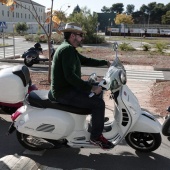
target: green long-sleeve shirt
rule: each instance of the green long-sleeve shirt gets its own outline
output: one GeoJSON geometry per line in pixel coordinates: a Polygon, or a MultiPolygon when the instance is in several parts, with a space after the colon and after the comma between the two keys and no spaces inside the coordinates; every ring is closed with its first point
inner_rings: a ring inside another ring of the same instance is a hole
{"type": "Polygon", "coordinates": [[[70,44],[66,41],[64,41],[57,49],[53,58],[52,68],[51,75],[51,90],[53,97],[57,98],[68,92],[71,88],[76,87],[81,89],[85,91],[90,91],[92,87],[91,85],[81,79],[81,65],[92,66],[100,66],[107,65],[107,61],[103,60],[98,60],[90,58],[87,58],[78,53],[76,49],[70,44]]]}

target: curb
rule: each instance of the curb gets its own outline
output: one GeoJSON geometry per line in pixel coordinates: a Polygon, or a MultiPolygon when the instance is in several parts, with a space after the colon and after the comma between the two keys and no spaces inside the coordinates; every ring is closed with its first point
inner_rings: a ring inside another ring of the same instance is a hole
{"type": "Polygon", "coordinates": [[[154,70],[157,71],[170,71],[170,68],[163,68],[159,67],[161,68],[155,67],[154,66],[154,70]]]}

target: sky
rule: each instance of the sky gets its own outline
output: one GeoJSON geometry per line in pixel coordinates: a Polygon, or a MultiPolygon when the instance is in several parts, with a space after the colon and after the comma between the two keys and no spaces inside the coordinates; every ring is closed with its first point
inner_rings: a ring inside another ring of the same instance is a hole
{"type": "MultiPolygon", "coordinates": [[[[101,12],[101,8],[102,10],[103,6],[110,7],[113,5],[111,4],[119,3],[123,3],[124,7],[125,10],[127,5],[128,4],[133,4],[135,7],[135,11],[140,9],[140,8],[143,4],[147,5],[152,2],[162,3],[165,5],[169,3],[170,3],[170,1],[168,0],[134,0],[128,1],[130,0],[121,0],[123,1],[117,0],[113,0],[115,1],[109,0],[80,0],[78,3],[78,0],[54,0],[54,10],[60,10],[65,11],[66,14],[68,14],[72,13],[73,10],[78,4],[80,8],[87,6],[87,9],[90,9],[92,13],[93,12],[101,12]],[[70,8],[67,7],[70,6],[70,8]]],[[[51,6],[51,0],[43,0],[45,1],[39,0],[33,0],[33,1],[38,3],[46,7],[46,8],[50,8],[51,6]]]]}

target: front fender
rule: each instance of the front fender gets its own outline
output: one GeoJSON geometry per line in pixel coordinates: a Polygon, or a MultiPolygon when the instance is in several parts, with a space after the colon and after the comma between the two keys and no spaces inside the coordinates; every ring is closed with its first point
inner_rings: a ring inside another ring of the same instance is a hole
{"type": "Polygon", "coordinates": [[[161,133],[161,127],[162,129],[161,125],[157,119],[151,114],[145,111],[142,111],[142,112],[137,121],[134,125],[130,130],[130,132],[138,131],[139,132],[155,133],[161,133]]]}

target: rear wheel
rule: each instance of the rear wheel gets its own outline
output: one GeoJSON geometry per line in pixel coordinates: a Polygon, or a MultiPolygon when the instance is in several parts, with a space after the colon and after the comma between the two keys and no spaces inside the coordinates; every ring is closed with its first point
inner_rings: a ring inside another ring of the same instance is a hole
{"type": "Polygon", "coordinates": [[[162,129],[162,134],[165,136],[170,136],[170,116],[168,116],[163,124],[162,129]]]}
{"type": "Polygon", "coordinates": [[[27,55],[24,59],[24,63],[27,67],[31,67],[33,64],[33,62],[32,57],[28,56],[27,55]]]}
{"type": "Polygon", "coordinates": [[[2,106],[1,109],[2,110],[6,113],[9,114],[11,114],[15,112],[18,108],[14,107],[2,106]]]}
{"type": "Polygon", "coordinates": [[[160,133],[152,133],[136,132],[132,132],[128,134],[125,138],[126,141],[128,145],[132,147],[134,149],[141,152],[150,152],[156,150],[161,144],[161,139],[162,141],[160,133]]]}
{"type": "Polygon", "coordinates": [[[28,135],[24,134],[17,131],[17,138],[20,144],[25,148],[29,150],[36,151],[37,151],[45,150],[36,146],[36,141],[34,141],[34,144],[31,140],[35,137],[28,135]]]}

